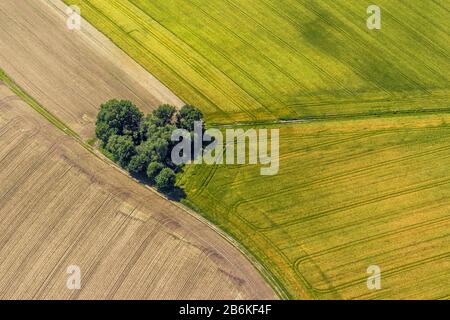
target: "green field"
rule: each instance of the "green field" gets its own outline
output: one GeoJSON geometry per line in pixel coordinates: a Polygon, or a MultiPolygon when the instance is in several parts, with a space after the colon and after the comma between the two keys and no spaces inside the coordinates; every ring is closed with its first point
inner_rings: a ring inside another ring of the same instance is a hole
{"type": "Polygon", "coordinates": [[[275,176],[261,176],[257,166],[188,166],[179,183],[186,189],[188,203],[239,241],[265,268],[282,297],[318,299],[450,298],[450,125],[450,3],[446,1],[376,1],[382,10],[382,30],[370,32],[366,26],[366,8],[372,1],[212,0],[153,0],[65,0],[81,7],[83,16],[184,100],[201,108],[208,123],[258,122],[267,120],[303,118],[309,122],[276,125],[280,130],[280,173],[275,176]],[[368,265],[379,265],[382,272],[382,290],[370,291],[366,286],[368,265]]]}
{"type": "Polygon", "coordinates": [[[79,5],[84,16],[126,52],[186,101],[202,108],[208,121],[218,123],[312,116],[362,114],[385,111],[448,108],[450,71],[450,18],[448,1],[405,1],[381,0],[376,2],[382,9],[382,31],[369,31],[366,26],[366,9],[373,1],[361,0],[342,1],[244,0],[189,0],[66,0],[66,3],[79,5]]]}
{"type": "Polygon", "coordinates": [[[260,175],[259,168],[254,166],[191,166],[183,176],[182,183],[187,191],[190,203],[209,218],[238,239],[270,269],[288,296],[298,298],[363,298],[441,298],[450,296],[450,170],[450,116],[429,115],[365,120],[332,121],[283,126],[280,132],[280,174],[271,177],[260,175]],[[369,291],[366,286],[367,267],[374,264],[380,266],[382,273],[382,291],[369,291]]]}

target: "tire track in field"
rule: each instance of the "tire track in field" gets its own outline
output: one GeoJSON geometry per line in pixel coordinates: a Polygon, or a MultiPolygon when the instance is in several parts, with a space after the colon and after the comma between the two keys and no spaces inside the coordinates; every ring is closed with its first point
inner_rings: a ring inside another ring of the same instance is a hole
{"type": "MultiPolygon", "coordinates": [[[[294,78],[260,50],[259,50],[254,46],[239,35],[216,18],[211,15],[196,4],[192,3],[198,10],[203,12],[203,14],[226,30],[236,38],[240,40],[240,42],[244,44],[248,47],[253,49],[255,52],[259,52],[260,56],[264,58],[267,63],[272,66],[279,72],[302,88],[307,93],[306,87],[301,83],[294,78]]],[[[251,79],[254,84],[258,86],[264,90],[268,90],[268,88],[265,88],[264,85],[253,77],[247,72],[231,60],[227,58],[225,59],[236,67],[240,71],[250,79],[251,79]]],[[[271,97],[276,100],[280,106],[285,105],[277,97],[271,97]]],[[[270,113],[276,110],[270,111],[268,107],[261,103],[261,106],[265,109],[270,113]]],[[[297,114],[292,108],[291,110],[293,114],[297,114]]],[[[215,51],[221,50],[214,46],[215,51]]],[[[243,89],[242,89],[245,93],[250,94],[243,89]]]]}
{"type": "Polygon", "coordinates": [[[344,249],[346,249],[372,241],[382,239],[391,236],[397,235],[404,232],[411,231],[425,227],[439,225],[443,222],[450,221],[450,215],[445,216],[421,222],[412,224],[389,231],[378,233],[372,236],[364,237],[360,239],[352,241],[320,251],[316,251],[303,257],[296,259],[294,263],[297,265],[299,265],[309,259],[313,259],[315,258],[324,256],[331,253],[335,253],[344,249]]]}
{"type": "MultiPolygon", "coordinates": [[[[305,55],[303,54],[285,40],[278,36],[264,25],[257,20],[252,16],[248,14],[240,7],[238,3],[233,3],[228,0],[225,1],[237,9],[241,14],[246,16],[250,20],[254,21],[259,27],[263,29],[274,39],[279,43],[283,44],[284,47],[289,49],[291,53],[297,56],[302,58],[302,60],[306,60],[308,64],[321,74],[326,76],[330,81],[334,81],[334,76],[318,65],[305,55]]],[[[272,12],[277,14],[281,19],[286,20],[286,15],[282,15],[282,14],[266,4],[267,7],[271,9],[272,12]]],[[[342,90],[348,94],[351,94],[351,91],[346,88],[338,83],[342,90]]],[[[314,94],[309,92],[308,90],[304,90],[307,97],[314,97],[314,94]]],[[[287,107],[291,107],[292,105],[284,103],[283,105],[287,107]]],[[[301,85],[301,83],[294,78],[296,84],[301,85]]],[[[292,23],[294,21],[288,20],[292,23]]],[[[294,111],[294,114],[298,113],[294,111]]]]}
{"type": "Polygon", "coordinates": [[[298,218],[284,223],[279,223],[274,226],[268,227],[258,227],[252,224],[254,228],[254,230],[263,231],[265,232],[294,225],[296,224],[313,220],[326,216],[329,216],[337,214],[342,211],[346,211],[352,209],[375,203],[393,198],[406,195],[417,192],[432,189],[440,186],[445,185],[450,183],[450,178],[445,179],[435,180],[430,183],[423,183],[413,187],[405,188],[402,190],[394,192],[386,192],[381,194],[381,195],[358,201],[350,203],[337,207],[323,210],[305,217],[298,218]]]}
{"type": "MultiPolygon", "coordinates": [[[[427,258],[404,265],[401,267],[389,270],[383,272],[383,279],[390,278],[398,275],[405,272],[405,271],[409,271],[422,266],[428,263],[432,263],[450,258],[450,253],[447,252],[443,254],[427,258]]],[[[304,277],[304,281],[309,284],[307,284],[309,289],[317,293],[323,294],[328,293],[334,292],[336,290],[340,290],[352,287],[356,285],[364,283],[367,281],[367,276],[362,278],[356,279],[350,282],[345,283],[328,289],[324,289],[316,288],[310,284],[304,277]]]]}
{"type": "MultiPolygon", "coordinates": [[[[436,209],[442,207],[445,203],[447,199],[446,197],[442,197],[438,199],[430,201],[427,203],[421,203],[410,206],[396,210],[389,210],[389,213],[383,212],[381,214],[369,216],[363,219],[359,219],[351,222],[340,225],[334,225],[334,224],[330,227],[322,229],[314,233],[308,234],[308,238],[312,238],[336,232],[337,231],[342,231],[349,228],[360,226],[364,226],[365,223],[371,222],[375,220],[379,221],[380,220],[388,218],[396,218],[400,219],[405,215],[410,214],[410,212],[416,212],[419,210],[429,209],[427,210],[436,209]],[[404,212],[407,211],[408,213],[404,212]]],[[[298,246],[298,244],[293,244],[293,245],[279,248],[282,250],[289,250],[298,246]]],[[[306,238],[299,238],[300,241],[306,238]]]]}
{"type": "MultiPolygon", "coordinates": [[[[361,52],[360,56],[371,56],[371,52],[376,52],[378,48],[366,41],[364,45],[360,42],[355,41],[353,40],[365,35],[356,32],[352,29],[346,30],[340,27],[330,19],[323,16],[314,5],[308,4],[310,3],[305,3],[304,7],[309,11],[325,22],[336,30],[340,32],[340,34],[347,38],[347,41],[354,44],[357,49],[361,52]]],[[[355,66],[350,63],[349,59],[341,58],[337,58],[333,56],[335,58],[346,66],[349,66],[352,70],[355,73],[362,79],[363,79],[368,83],[372,83],[378,90],[390,95],[391,91],[382,86],[378,83],[373,81],[370,75],[365,74],[355,66]]],[[[383,56],[378,58],[384,63],[391,66],[392,68],[396,70],[396,73],[401,75],[406,81],[411,83],[425,92],[429,93],[429,91],[419,83],[405,75],[399,68],[394,68],[393,64],[389,61],[395,61],[395,60],[390,51],[384,51],[389,57],[391,59],[387,59],[383,56]]]]}
{"type": "MultiPolygon", "coordinates": [[[[322,186],[347,179],[351,177],[355,177],[367,174],[368,171],[371,171],[396,164],[400,162],[412,160],[426,156],[434,155],[434,154],[450,150],[450,145],[440,147],[430,150],[410,155],[380,162],[354,170],[343,171],[343,172],[307,182],[290,187],[285,188],[281,191],[269,194],[263,196],[259,195],[252,198],[244,199],[238,201],[234,203],[232,208],[233,212],[237,212],[239,206],[257,201],[258,202],[270,198],[288,194],[295,191],[296,192],[303,189],[307,189],[313,186],[322,186]]],[[[265,228],[261,229],[255,226],[258,230],[266,230],[265,228]]],[[[280,224],[277,226],[283,226],[286,224],[280,224]]],[[[293,221],[299,221],[298,219],[293,221]]]]}
{"type": "MultiPolygon", "coordinates": [[[[307,151],[319,150],[325,147],[329,147],[341,144],[341,143],[352,142],[362,139],[370,137],[374,137],[380,135],[380,133],[375,133],[371,133],[363,134],[357,134],[338,140],[327,141],[322,143],[306,147],[294,148],[290,148],[290,151],[280,156],[280,160],[286,160],[297,156],[298,152],[307,151]]],[[[234,181],[230,184],[227,184],[227,186],[230,185],[234,187],[238,187],[239,186],[244,185],[250,181],[258,180],[258,177],[250,177],[249,179],[245,179],[234,181]]],[[[256,199],[256,200],[261,198],[261,196],[248,199],[251,201],[256,199]]],[[[287,170],[282,173],[286,174],[291,171],[287,170]]],[[[297,168],[292,168],[292,171],[297,170],[297,168]]],[[[286,188],[283,189],[286,190],[286,188]]]]}
{"type": "Polygon", "coordinates": [[[104,199],[96,208],[89,218],[90,219],[86,219],[80,227],[77,234],[74,235],[74,240],[70,242],[70,244],[64,251],[64,252],[58,260],[54,265],[53,269],[47,274],[46,278],[42,283],[39,289],[35,293],[32,298],[34,300],[41,296],[44,289],[49,286],[49,283],[51,279],[55,278],[55,274],[60,268],[63,263],[74,250],[79,243],[81,243],[80,239],[81,239],[90,232],[93,230],[86,227],[92,224],[92,222],[96,220],[97,215],[101,214],[103,208],[110,204],[109,203],[113,201],[113,197],[110,195],[105,195],[104,199]]]}
{"type": "MultiPolygon", "coordinates": [[[[183,27],[187,30],[200,41],[207,44],[209,48],[214,49],[214,52],[218,54],[225,60],[232,65],[238,70],[252,83],[260,89],[262,93],[266,94],[270,89],[266,87],[254,77],[237,64],[235,61],[230,59],[225,52],[219,47],[215,45],[207,39],[202,37],[195,32],[195,30],[191,29],[188,25],[184,24],[183,27]]],[[[237,87],[247,95],[257,102],[259,107],[263,109],[272,116],[276,116],[273,112],[277,110],[272,110],[267,107],[265,103],[261,102],[258,97],[255,97],[254,95],[247,91],[232,78],[228,76],[225,72],[221,71],[213,62],[209,60],[197,50],[191,47],[191,49],[201,56],[206,60],[215,68],[216,68],[226,77],[237,87]]],[[[210,15],[200,7],[196,6],[200,12],[201,11],[212,20],[218,23],[220,23],[219,21],[210,15]]],[[[280,105],[284,105],[277,97],[271,96],[265,96],[276,101],[280,105]]],[[[226,27],[224,26],[229,32],[243,41],[238,35],[226,27]]],[[[249,112],[254,112],[258,110],[253,107],[248,109],[249,112]]],[[[247,42],[245,42],[247,46],[253,46],[247,42]]],[[[290,110],[295,114],[294,110],[290,110]]],[[[143,9],[140,10],[144,11],[143,9]]]]}
{"type": "MultiPolygon", "coordinates": [[[[123,234],[127,227],[130,222],[132,221],[131,217],[137,208],[133,208],[128,215],[119,214],[120,216],[119,220],[116,224],[118,225],[114,231],[112,236],[108,237],[108,241],[101,247],[97,255],[99,261],[104,261],[108,254],[112,251],[113,247],[112,244],[116,242],[119,236],[123,234]]],[[[84,272],[83,281],[86,285],[95,275],[97,270],[102,266],[98,263],[92,265],[84,272]]],[[[71,295],[71,299],[75,299],[78,300],[81,294],[81,290],[77,290],[71,295]]],[[[117,209],[113,211],[118,211],[117,209]]]]}
{"type": "MultiPolygon", "coordinates": [[[[445,252],[445,253],[433,256],[423,259],[411,262],[403,265],[403,266],[385,270],[382,275],[383,279],[390,278],[405,272],[410,271],[418,267],[421,267],[427,264],[443,260],[450,258],[450,252],[445,252]]],[[[311,285],[311,283],[296,269],[298,276],[302,277],[309,290],[322,294],[333,292],[336,290],[340,290],[352,287],[362,283],[366,283],[367,279],[366,275],[363,277],[340,285],[334,286],[328,289],[323,289],[317,288],[311,285]]]]}
{"type": "MultiPolygon", "coordinates": [[[[387,8],[383,6],[383,12],[387,12],[388,17],[397,23],[406,31],[410,34],[420,35],[415,28],[411,28],[406,24],[397,19],[394,14],[390,14],[387,8]]],[[[352,8],[351,7],[344,11],[338,10],[343,8],[335,5],[337,4],[331,2],[329,3],[322,3],[326,6],[330,6],[331,9],[339,12],[345,17],[348,24],[354,24],[354,15],[349,18],[348,13],[352,8]]],[[[426,68],[431,74],[438,75],[443,82],[448,81],[436,70],[432,69],[429,65],[422,61],[422,65],[421,66],[426,68]]],[[[398,54],[402,54],[408,56],[412,60],[416,59],[418,58],[407,50],[403,50],[397,45],[396,50],[398,54]]],[[[427,37],[420,34],[421,42],[425,43],[434,48],[436,48],[433,43],[429,41],[427,37]]],[[[398,44],[393,37],[389,37],[388,33],[384,34],[385,39],[388,39],[394,46],[398,44]]],[[[369,41],[371,40],[369,36],[365,34],[360,34],[366,37],[369,41]]],[[[396,53],[392,50],[391,58],[394,58],[396,53]]],[[[428,23],[433,25],[431,19],[428,23]]],[[[445,56],[443,57],[449,60],[449,57],[445,56]]],[[[442,54],[442,53],[439,49],[439,53],[442,54]]],[[[410,80],[409,78],[406,79],[410,80]]],[[[402,5],[402,3],[399,4],[402,5]]]]}
{"type": "MultiPolygon", "coordinates": [[[[18,270],[11,279],[7,282],[6,287],[11,288],[16,278],[24,278],[22,275],[27,265],[29,266],[32,261],[33,256],[38,252],[39,248],[43,245],[44,241],[53,230],[50,228],[46,228],[43,233],[39,233],[39,240],[35,241],[30,247],[32,248],[26,247],[21,251],[28,251],[23,259],[21,259],[19,266],[15,267],[12,263],[5,273],[6,274],[12,274],[9,269],[14,268],[18,270]]],[[[47,195],[51,189],[55,187],[59,190],[63,190],[70,183],[63,178],[71,171],[72,167],[70,166],[62,166],[56,170],[56,166],[51,169],[58,172],[57,176],[53,172],[51,175],[44,183],[45,188],[40,190],[47,195]],[[48,182],[50,181],[56,181],[53,185],[48,182]],[[63,171],[60,175],[58,171],[61,170],[63,171]]],[[[23,214],[18,224],[14,225],[14,230],[19,230],[24,224],[29,218],[32,222],[29,225],[35,225],[39,218],[39,214],[33,215],[23,214]]],[[[34,200],[29,202],[27,206],[21,206],[21,211],[25,212],[32,212],[26,207],[32,205],[36,202],[39,202],[38,207],[43,204],[37,199],[39,195],[36,195],[34,200]]],[[[54,204],[53,200],[60,196],[58,193],[54,193],[45,206],[52,205],[54,204]]],[[[12,232],[4,243],[1,248],[2,250],[10,241],[14,234],[12,232]]],[[[38,211],[36,206],[33,210],[38,211]]]]}

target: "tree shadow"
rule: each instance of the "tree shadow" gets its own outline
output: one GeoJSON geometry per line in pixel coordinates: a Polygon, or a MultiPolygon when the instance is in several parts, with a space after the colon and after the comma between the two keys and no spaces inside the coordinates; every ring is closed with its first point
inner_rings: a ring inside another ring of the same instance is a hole
{"type": "Polygon", "coordinates": [[[171,200],[175,201],[180,202],[181,200],[186,198],[186,194],[184,190],[181,188],[176,186],[169,192],[165,192],[164,194],[171,200]]]}
{"type": "MultiPolygon", "coordinates": [[[[168,190],[168,191],[158,189],[157,188],[158,192],[162,193],[170,199],[170,200],[180,202],[181,200],[186,198],[186,194],[184,190],[182,188],[175,186],[172,190],[168,190]]],[[[130,173],[131,176],[136,179],[140,183],[153,188],[156,188],[152,182],[147,176],[146,174],[140,173],[136,174],[132,174],[130,173]]]]}
{"type": "Polygon", "coordinates": [[[148,178],[146,174],[142,173],[130,173],[129,171],[129,173],[133,178],[137,180],[142,184],[143,184],[147,185],[152,186],[151,182],[148,178]]]}

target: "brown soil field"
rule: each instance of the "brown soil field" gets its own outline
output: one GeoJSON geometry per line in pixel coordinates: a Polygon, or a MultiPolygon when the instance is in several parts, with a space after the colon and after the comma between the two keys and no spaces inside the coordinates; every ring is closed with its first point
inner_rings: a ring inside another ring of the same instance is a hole
{"type": "Polygon", "coordinates": [[[50,111],[86,139],[92,137],[95,119],[100,103],[112,98],[124,98],[132,100],[142,111],[147,112],[161,103],[170,103],[180,107],[182,101],[163,85],[129,57],[102,34],[85,21],[81,22],[81,30],[69,30],[66,24],[67,18],[64,4],[58,0],[1,0],[0,5],[0,67],[26,91],[50,111]]]}
{"type": "MultiPolygon", "coordinates": [[[[60,132],[2,85],[0,87],[0,298],[69,299],[83,298],[192,299],[259,299],[276,298],[274,293],[251,263],[227,240],[205,221],[189,213],[139,184],[92,154],[71,138],[60,132]],[[72,291],[66,288],[68,265],[80,265],[82,274],[82,290],[72,291]]],[[[63,3],[56,0],[35,1],[29,0],[20,1],[6,0],[0,2],[0,67],[27,92],[48,110],[86,139],[93,136],[95,117],[100,104],[109,98],[123,98],[133,100],[145,113],[163,102],[180,106],[183,102],[84,20],[80,31],[67,29],[63,3]]]]}
{"type": "Polygon", "coordinates": [[[268,299],[276,296],[250,262],[235,248],[208,225],[139,184],[91,153],[70,137],[58,130],[0,83],[0,299],[105,299],[161,299],[165,298],[206,299],[268,299]],[[81,290],[69,290],[66,286],[68,265],[78,265],[81,269],[81,290]]]}

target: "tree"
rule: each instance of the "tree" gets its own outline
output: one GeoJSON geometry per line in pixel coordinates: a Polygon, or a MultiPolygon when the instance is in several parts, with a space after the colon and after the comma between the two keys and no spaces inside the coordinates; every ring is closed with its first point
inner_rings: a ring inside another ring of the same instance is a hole
{"type": "Polygon", "coordinates": [[[175,185],[176,180],[176,176],[173,170],[167,167],[162,169],[158,175],[156,176],[155,181],[156,187],[160,190],[167,192],[169,192],[173,190],[175,185]]]}
{"type": "Polygon", "coordinates": [[[132,140],[131,136],[124,136],[112,135],[109,139],[106,148],[109,152],[111,152],[115,160],[119,162],[122,167],[126,168],[131,159],[136,153],[135,147],[132,140]]]}
{"type": "Polygon", "coordinates": [[[180,110],[177,115],[177,127],[183,129],[187,130],[191,132],[194,130],[194,122],[197,121],[201,121],[203,117],[203,115],[200,110],[199,110],[193,106],[189,105],[184,105],[180,110]]]}
{"type": "Polygon", "coordinates": [[[100,110],[97,116],[96,127],[96,134],[99,139],[102,140],[104,144],[108,143],[110,137],[114,135],[122,136],[126,135],[131,137],[133,141],[138,144],[140,139],[139,130],[143,115],[136,106],[127,100],[119,100],[113,99],[101,105],[100,110]]]}
{"type": "Polygon", "coordinates": [[[153,183],[155,183],[155,179],[159,174],[165,167],[164,165],[158,162],[152,162],[148,165],[147,172],[147,176],[149,180],[153,183]]]}
{"type": "Polygon", "coordinates": [[[158,189],[165,192],[173,191],[176,181],[176,173],[180,166],[172,162],[171,155],[172,150],[177,142],[171,140],[172,134],[177,128],[188,130],[194,136],[194,121],[201,121],[203,116],[198,109],[190,105],[184,105],[179,112],[174,106],[167,104],[161,105],[150,114],[144,116],[133,103],[127,100],[120,100],[112,99],[101,105],[96,122],[96,135],[102,142],[102,146],[111,153],[115,161],[128,170],[132,175],[147,176],[151,184],[155,184],[158,189]]]}
{"type": "Polygon", "coordinates": [[[155,159],[166,162],[167,159],[169,155],[169,141],[166,140],[162,138],[158,138],[157,140],[153,142],[152,146],[155,154],[155,159]]]}
{"type": "Polygon", "coordinates": [[[153,122],[159,126],[163,126],[167,124],[169,124],[173,122],[173,117],[176,112],[176,107],[166,104],[162,104],[164,105],[161,105],[156,109],[152,112],[152,116],[150,118],[153,122]]]}
{"type": "Polygon", "coordinates": [[[143,154],[148,160],[148,162],[156,161],[158,162],[165,163],[168,158],[169,154],[169,141],[159,138],[154,140],[149,140],[142,143],[137,147],[138,153],[143,154]]]}
{"type": "Polygon", "coordinates": [[[140,135],[144,141],[148,140],[152,140],[156,139],[160,137],[170,141],[171,133],[177,128],[174,124],[168,123],[163,124],[162,121],[151,115],[149,115],[141,122],[140,135]]]}

